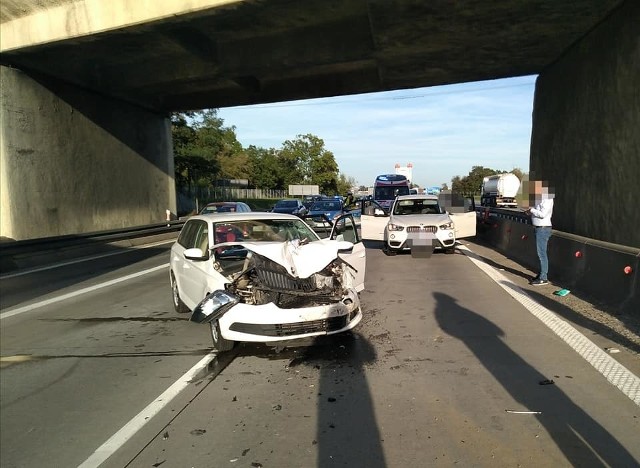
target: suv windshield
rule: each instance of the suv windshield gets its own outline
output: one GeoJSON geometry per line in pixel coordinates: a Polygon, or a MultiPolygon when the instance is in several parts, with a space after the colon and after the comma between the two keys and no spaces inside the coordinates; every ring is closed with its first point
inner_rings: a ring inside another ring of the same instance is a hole
{"type": "Polygon", "coordinates": [[[312,230],[301,220],[275,220],[266,219],[262,220],[248,220],[214,223],[215,244],[227,242],[282,242],[297,239],[305,243],[320,240],[316,233],[312,230]]]}
{"type": "Polygon", "coordinates": [[[397,195],[409,195],[409,188],[406,186],[401,186],[399,187],[376,187],[374,193],[374,199],[379,200],[392,200],[396,198],[396,191],[398,192],[397,195]]]}
{"type": "Polygon", "coordinates": [[[397,200],[392,211],[394,215],[405,215],[428,214],[440,214],[441,210],[437,200],[429,199],[410,199],[406,200],[397,200]]]}

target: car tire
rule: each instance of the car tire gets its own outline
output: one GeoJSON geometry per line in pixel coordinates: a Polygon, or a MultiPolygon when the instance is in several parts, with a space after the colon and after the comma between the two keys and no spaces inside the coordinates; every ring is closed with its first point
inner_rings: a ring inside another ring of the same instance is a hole
{"type": "Polygon", "coordinates": [[[397,255],[397,250],[390,247],[385,243],[383,250],[384,254],[388,256],[393,256],[397,255]]]}
{"type": "Polygon", "coordinates": [[[218,320],[210,322],[210,326],[212,339],[214,348],[219,352],[223,352],[232,350],[235,345],[235,342],[224,338],[221,336],[218,320]]]}
{"type": "Polygon", "coordinates": [[[175,311],[179,313],[186,313],[190,311],[186,305],[182,301],[180,297],[176,279],[172,271],[170,275],[172,294],[172,300],[175,311]]]}
{"type": "Polygon", "coordinates": [[[445,254],[454,254],[455,252],[455,247],[449,247],[451,248],[447,248],[444,250],[445,254]]]}

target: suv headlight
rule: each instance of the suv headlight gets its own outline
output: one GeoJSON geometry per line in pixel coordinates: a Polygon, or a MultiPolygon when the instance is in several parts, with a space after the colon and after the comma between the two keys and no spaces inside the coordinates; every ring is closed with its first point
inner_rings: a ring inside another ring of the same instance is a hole
{"type": "Polygon", "coordinates": [[[440,229],[445,230],[449,230],[454,229],[454,225],[452,221],[450,221],[448,222],[443,224],[439,226],[440,229]]]}
{"type": "Polygon", "coordinates": [[[404,230],[404,226],[399,225],[390,223],[388,225],[388,230],[391,231],[402,231],[404,230]]]}

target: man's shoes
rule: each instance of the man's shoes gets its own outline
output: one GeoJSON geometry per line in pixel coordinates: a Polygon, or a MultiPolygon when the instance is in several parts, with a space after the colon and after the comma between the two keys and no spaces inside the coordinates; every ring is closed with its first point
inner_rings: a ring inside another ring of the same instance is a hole
{"type": "Polygon", "coordinates": [[[539,279],[532,280],[530,284],[534,286],[546,285],[548,282],[547,280],[543,280],[538,278],[539,279]]]}
{"type": "Polygon", "coordinates": [[[539,279],[540,277],[539,273],[538,275],[537,275],[530,280],[529,283],[530,283],[539,279]]]}

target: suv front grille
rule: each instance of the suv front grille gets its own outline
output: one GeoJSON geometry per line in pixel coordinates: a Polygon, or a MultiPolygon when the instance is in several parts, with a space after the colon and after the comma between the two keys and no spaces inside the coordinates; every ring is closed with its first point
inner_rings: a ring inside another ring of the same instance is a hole
{"type": "Polygon", "coordinates": [[[407,232],[412,233],[426,232],[431,233],[436,233],[437,231],[437,226],[410,226],[408,227],[407,228],[407,232]]]}

